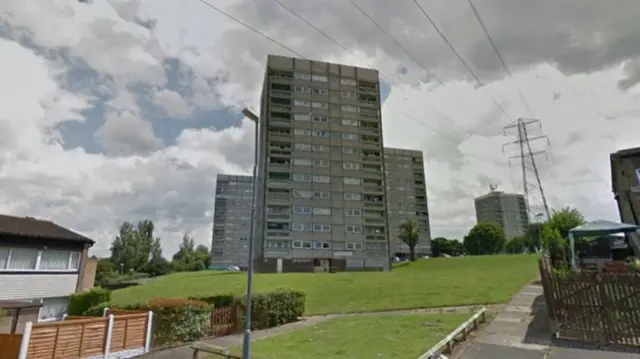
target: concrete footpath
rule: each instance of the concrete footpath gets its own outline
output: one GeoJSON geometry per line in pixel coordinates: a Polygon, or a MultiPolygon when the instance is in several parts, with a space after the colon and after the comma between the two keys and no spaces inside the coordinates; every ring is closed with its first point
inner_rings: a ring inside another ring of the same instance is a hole
{"type": "Polygon", "coordinates": [[[598,348],[578,347],[578,344],[569,344],[552,339],[543,292],[542,286],[538,284],[531,284],[526,286],[512,298],[511,302],[501,310],[492,322],[478,333],[473,340],[458,351],[452,358],[461,359],[594,359],[625,359],[640,358],[638,352],[623,352],[598,348]]]}

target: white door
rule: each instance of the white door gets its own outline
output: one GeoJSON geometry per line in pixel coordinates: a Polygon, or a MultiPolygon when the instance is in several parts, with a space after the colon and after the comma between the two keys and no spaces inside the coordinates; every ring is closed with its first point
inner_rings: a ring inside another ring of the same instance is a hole
{"type": "Polygon", "coordinates": [[[277,258],[277,273],[282,273],[283,269],[283,259],[281,258],[277,258]]]}

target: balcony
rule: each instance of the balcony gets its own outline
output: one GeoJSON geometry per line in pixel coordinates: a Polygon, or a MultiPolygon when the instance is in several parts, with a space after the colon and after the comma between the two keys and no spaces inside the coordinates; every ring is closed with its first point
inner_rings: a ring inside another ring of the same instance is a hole
{"type": "Polygon", "coordinates": [[[376,109],[372,109],[364,107],[360,107],[359,113],[364,116],[368,116],[377,117],[379,116],[379,112],[377,108],[376,109]]]}

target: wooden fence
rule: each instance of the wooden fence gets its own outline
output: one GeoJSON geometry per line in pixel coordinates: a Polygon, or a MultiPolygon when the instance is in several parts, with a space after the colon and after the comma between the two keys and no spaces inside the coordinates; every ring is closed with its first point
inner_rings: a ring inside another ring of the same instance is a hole
{"type": "Polygon", "coordinates": [[[550,317],[555,324],[558,338],[580,340],[587,342],[640,346],[640,274],[632,273],[602,273],[586,271],[563,274],[553,273],[548,262],[542,261],[539,265],[550,317]]]}
{"type": "Polygon", "coordinates": [[[151,339],[151,327],[153,319],[152,312],[121,315],[111,315],[101,318],[89,318],[67,317],[65,321],[58,322],[34,324],[30,322],[26,324],[19,350],[19,355],[9,359],[76,359],[92,357],[104,357],[118,353],[117,358],[128,358],[148,352],[151,339]]]}
{"type": "Polygon", "coordinates": [[[238,312],[238,308],[234,306],[216,308],[212,311],[211,318],[211,336],[216,337],[239,333],[241,330],[240,326],[241,322],[241,318],[238,312]]]}
{"type": "Polygon", "coordinates": [[[0,359],[14,359],[18,358],[20,352],[20,348],[22,340],[22,334],[0,334],[0,359]]]}

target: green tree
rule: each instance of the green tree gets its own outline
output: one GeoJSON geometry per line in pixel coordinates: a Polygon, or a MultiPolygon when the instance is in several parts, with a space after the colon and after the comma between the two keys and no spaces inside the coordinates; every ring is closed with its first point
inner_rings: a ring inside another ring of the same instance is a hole
{"type": "Polygon", "coordinates": [[[203,245],[199,245],[196,247],[194,239],[185,234],[184,235],[178,251],[173,255],[172,266],[176,271],[196,271],[208,268],[207,267],[209,256],[209,251],[207,247],[203,245]]]}
{"type": "Polygon", "coordinates": [[[96,286],[102,286],[110,282],[115,281],[118,276],[118,270],[110,258],[100,258],[97,262],[95,282],[96,286]]]}
{"type": "Polygon", "coordinates": [[[524,236],[517,236],[509,240],[508,240],[505,246],[505,252],[514,254],[521,253],[529,250],[529,239],[524,236]]]}
{"type": "Polygon", "coordinates": [[[568,238],[569,232],[572,229],[586,223],[583,215],[578,209],[569,207],[565,207],[560,210],[554,210],[552,214],[547,223],[554,229],[557,230],[561,237],[565,239],[568,238]]]}
{"type": "Polygon", "coordinates": [[[420,238],[420,234],[418,226],[416,222],[412,220],[408,220],[400,225],[400,230],[399,237],[409,248],[409,257],[410,261],[415,261],[415,248],[418,243],[420,238]]]}
{"type": "Polygon", "coordinates": [[[492,223],[478,223],[472,228],[464,239],[463,245],[467,253],[473,255],[481,255],[501,253],[504,249],[506,241],[506,237],[502,228],[496,224],[492,223]]]}
{"type": "Polygon", "coordinates": [[[550,256],[553,263],[556,264],[562,263],[566,261],[566,257],[568,244],[567,240],[561,236],[560,232],[551,225],[550,224],[546,224],[542,226],[542,236],[543,246],[545,250],[550,256]]]}
{"type": "Polygon", "coordinates": [[[455,239],[449,239],[442,237],[437,237],[431,241],[431,249],[433,257],[438,257],[443,255],[458,256],[464,253],[464,248],[462,242],[455,239]]]}
{"type": "Polygon", "coordinates": [[[110,260],[115,266],[117,271],[122,273],[143,272],[149,268],[149,263],[154,257],[154,251],[156,258],[161,256],[160,238],[154,238],[154,225],[152,221],[148,220],[139,221],[136,226],[128,222],[124,222],[119,229],[119,233],[112,243],[110,260]]]}

